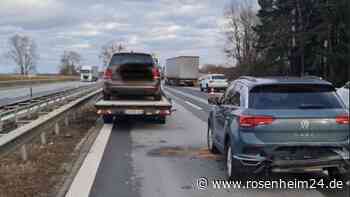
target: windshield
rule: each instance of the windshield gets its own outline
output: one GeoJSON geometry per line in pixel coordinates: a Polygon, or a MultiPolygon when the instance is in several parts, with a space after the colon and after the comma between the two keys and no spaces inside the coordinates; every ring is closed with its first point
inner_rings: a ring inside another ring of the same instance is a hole
{"type": "Polygon", "coordinates": [[[211,79],[216,80],[225,80],[225,76],[223,75],[216,75],[211,77],[213,78],[211,79]]]}
{"type": "Polygon", "coordinates": [[[341,104],[337,97],[333,87],[329,86],[311,85],[267,85],[265,86],[259,86],[252,89],[250,93],[249,106],[255,109],[312,109],[310,108],[327,109],[342,108],[341,104]]]}
{"type": "Polygon", "coordinates": [[[138,63],[145,64],[153,65],[154,63],[152,56],[144,54],[118,54],[114,55],[110,63],[110,65],[119,65],[133,63],[140,64],[138,63]]]}
{"type": "Polygon", "coordinates": [[[80,73],[86,74],[90,73],[90,70],[81,70],[80,73]]]}

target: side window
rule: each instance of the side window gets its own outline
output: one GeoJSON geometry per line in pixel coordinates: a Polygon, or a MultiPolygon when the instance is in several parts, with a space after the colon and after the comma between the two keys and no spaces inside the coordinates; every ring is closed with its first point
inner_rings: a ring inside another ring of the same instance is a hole
{"type": "Polygon", "coordinates": [[[346,89],[350,89],[350,82],[347,82],[345,86],[346,89]]]}
{"type": "Polygon", "coordinates": [[[230,89],[227,93],[227,95],[225,95],[224,105],[229,105],[240,106],[240,93],[235,91],[233,87],[232,89],[230,89]]]}
{"type": "Polygon", "coordinates": [[[240,100],[240,93],[238,92],[234,92],[234,93],[230,100],[230,104],[236,106],[241,106],[240,103],[241,103],[240,100]]]}
{"type": "Polygon", "coordinates": [[[248,107],[248,96],[249,90],[246,86],[242,86],[242,88],[240,90],[241,96],[240,101],[241,105],[240,106],[244,107],[248,107]]]}
{"type": "Polygon", "coordinates": [[[223,96],[222,97],[221,103],[224,105],[229,105],[229,100],[232,89],[233,89],[232,86],[230,87],[228,87],[225,92],[223,96]]]}

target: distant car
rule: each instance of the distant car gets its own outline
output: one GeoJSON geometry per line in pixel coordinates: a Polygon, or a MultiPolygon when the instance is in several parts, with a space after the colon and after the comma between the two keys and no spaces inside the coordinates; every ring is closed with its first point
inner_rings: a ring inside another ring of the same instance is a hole
{"type": "Polygon", "coordinates": [[[227,88],[228,84],[227,79],[226,79],[224,74],[211,74],[201,77],[200,84],[200,89],[201,91],[205,91],[209,92],[211,89],[218,90],[224,90],[227,88]]]}
{"type": "Polygon", "coordinates": [[[110,100],[117,97],[124,96],[152,96],[156,100],[161,100],[161,86],[160,71],[154,61],[152,55],[143,53],[130,53],[118,53],[114,54],[111,60],[109,65],[106,69],[104,75],[104,79],[103,94],[104,100],[110,100]]]}
{"type": "Polygon", "coordinates": [[[227,176],[231,179],[240,177],[246,174],[270,171],[275,172],[303,172],[328,170],[330,176],[337,176],[349,172],[349,112],[336,94],[335,89],[329,82],[318,79],[304,78],[265,78],[241,77],[230,85],[224,94],[211,94],[208,101],[213,105],[208,121],[207,140],[209,150],[213,153],[223,153],[226,157],[226,168],[227,176]]]}
{"type": "Polygon", "coordinates": [[[350,82],[347,82],[343,87],[338,89],[337,92],[344,102],[349,109],[349,97],[350,91],[349,93],[350,86],[350,82]]]}

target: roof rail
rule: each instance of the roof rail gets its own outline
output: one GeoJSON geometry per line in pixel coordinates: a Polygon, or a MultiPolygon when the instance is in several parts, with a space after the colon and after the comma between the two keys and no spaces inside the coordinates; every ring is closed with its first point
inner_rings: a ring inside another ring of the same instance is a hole
{"type": "Polygon", "coordinates": [[[255,82],[257,81],[255,77],[249,76],[242,76],[238,78],[240,79],[244,79],[255,82]]]}
{"type": "Polygon", "coordinates": [[[323,78],[319,76],[309,75],[305,75],[307,76],[303,76],[302,78],[309,79],[314,79],[323,80],[323,78]]]}

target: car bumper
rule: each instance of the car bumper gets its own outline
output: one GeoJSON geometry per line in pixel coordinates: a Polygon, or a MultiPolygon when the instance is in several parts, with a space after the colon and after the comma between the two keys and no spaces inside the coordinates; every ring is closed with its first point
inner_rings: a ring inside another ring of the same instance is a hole
{"type": "Polygon", "coordinates": [[[208,84],[209,89],[210,88],[221,89],[226,89],[227,88],[227,84],[208,84]]]}
{"type": "Polygon", "coordinates": [[[149,84],[145,85],[137,84],[120,84],[104,83],[104,87],[103,90],[105,94],[114,95],[156,95],[160,94],[160,85],[156,84],[149,84]]]}
{"type": "Polygon", "coordinates": [[[349,151],[345,148],[333,148],[335,149],[329,148],[334,153],[323,156],[313,158],[297,159],[292,156],[288,159],[282,158],[284,159],[278,158],[278,155],[274,152],[267,152],[263,157],[259,154],[254,155],[244,154],[234,154],[232,159],[238,160],[243,167],[249,168],[249,171],[256,173],[260,173],[262,171],[267,169],[273,172],[292,172],[297,173],[317,171],[322,171],[328,168],[335,168],[339,169],[341,173],[347,173],[350,169],[350,164],[349,151]]]}

